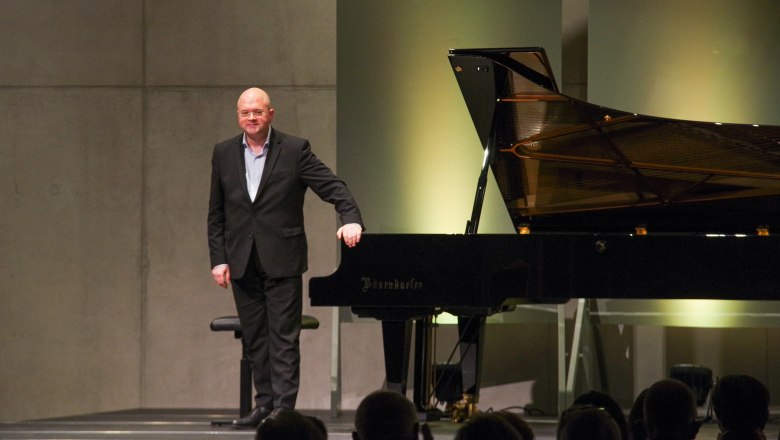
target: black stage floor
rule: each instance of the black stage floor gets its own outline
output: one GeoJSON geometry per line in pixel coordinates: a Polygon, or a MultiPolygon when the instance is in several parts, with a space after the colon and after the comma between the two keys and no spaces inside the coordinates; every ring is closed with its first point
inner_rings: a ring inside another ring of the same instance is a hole
{"type": "MultiPolygon", "coordinates": [[[[177,439],[200,440],[231,439],[254,439],[253,430],[238,430],[228,427],[212,426],[211,421],[232,418],[237,411],[232,410],[176,409],[139,409],[62,418],[35,420],[12,423],[0,423],[0,439],[7,440],[21,439],[62,440],[115,439],[155,439],[160,440],[177,439]]],[[[330,439],[350,440],[354,412],[345,412],[339,419],[331,419],[328,411],[313,411],[301,410],[305,414],[318,417],[326,423],[330,439]]],[[[555,440],[556,420],[549,418],[535,418],[529,417],[528,420],[533,428],[538,440],[555,440]]],[[[429,422],[436,440],[452,440],[459,425],[445,421],[429,422]]],[[[717,440],[717,425],[705,422],[696,440],[717,440]]],[[[775,412],[766,431],[768,440],[778,439],[778,429],[780,429],[780,418],[775,412]]]]}

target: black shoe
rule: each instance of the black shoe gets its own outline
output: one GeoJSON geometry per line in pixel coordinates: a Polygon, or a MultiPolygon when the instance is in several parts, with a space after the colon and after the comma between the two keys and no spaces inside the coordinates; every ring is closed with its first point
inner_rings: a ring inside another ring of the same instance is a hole
{"type": "Polygon", "coordinates": [[[282,413],[288,411],[292,411],[291,409],[282,407],[277,407],[279,408],[276,408],[261,421],[260,424],[262,424],[274,419],[280,415],[282,413]]]}
{"type": "Polygon", "coordinates": [[[291,409],[282,407],[278,407],[273,410],[265,419],[266,420],[271,419],[271,420],[275,418],[281,413],[285,411],[292,411],[291,409]]]}
{"type": "Polygon", "coordinates": [[[262,421],[272,413],[272,411],[266,407],[258,406],[253,410],[246,416],[232,421],[233,427],[246,428],[254,428],[258,426],[262,421]]]}

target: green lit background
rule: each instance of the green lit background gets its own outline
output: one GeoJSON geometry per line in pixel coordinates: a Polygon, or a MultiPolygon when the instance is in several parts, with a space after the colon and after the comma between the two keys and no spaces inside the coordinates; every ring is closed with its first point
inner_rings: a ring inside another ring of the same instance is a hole
{"type": "Polygon", "coordinates": [[[620,1],[590,0],[588,81],[589,101],[610,107],[633,112],[671,118],[721,122],[780,125],[780,2],[773,0],[750,0],[620,1]]]}
{"type": "MultiPolygon", "coordinates": [[[[369,233],[463,233],[470,214],[482,159],[481,146],[446,56],[450,48],[541,46],[547,48],[553,67],[559,70],[561,39],[561,4],[553,1],[501,0],[480,1],[377,1],[339,0],[338,5],[338,172],[348,183],[359,202],[369,233]]],[[[513,228],[495,184],[491,179],[479,232],[513,232],[513,228]]]]}
{"type": "MultiPolygon", "coordinates": [[[[377,1],[339,0],[338,5],[338,173],[348,181],[360,203],[370,233],[463,233],[470,212],[482,157],[481,147],[447,59],[448,48],[538,46],[546,48],[560,85],[561,81],[561,2],[521,0],[455,1],[419,0],[377,1]]],[[[780,1],[621,1],[589,0],[588,5],[588,101],[621,110],[671,118],[780,125],[780,1]]],[[[493,181],[488,188],[480,232],[514,232],[493,181]]]]}

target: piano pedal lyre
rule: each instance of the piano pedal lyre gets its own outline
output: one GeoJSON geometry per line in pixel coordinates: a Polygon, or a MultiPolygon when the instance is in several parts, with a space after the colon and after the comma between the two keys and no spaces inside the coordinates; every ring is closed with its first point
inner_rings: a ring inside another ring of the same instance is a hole
{"type": "Polygon", "coordinates": [[[456,402],[447,405],[445,412],[450,415],[450,420],[454,423],[460,423],[466,421],[478,412],[475,395],[471,394],[463,394],[463,398],[456,402]]]}

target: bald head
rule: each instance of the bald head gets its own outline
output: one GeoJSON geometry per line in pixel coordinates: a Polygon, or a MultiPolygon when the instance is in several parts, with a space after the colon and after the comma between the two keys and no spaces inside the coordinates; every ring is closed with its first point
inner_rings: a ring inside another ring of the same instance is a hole
{"type": "Polygon", "coordinates": [[[257,87],[253,87],[245,90],[239,97],[237,104],[237,108],[240,109],[243,103],[260,103],[265,105],[270,108],[271,106],[271,102],[270,97],[267,92],[257,87]]]}
{"type": "Polygon", "coordinates": [[[258,88],[251,88],[244,91],[237,100],[237,110],[238,124],[248,139],[250,146],[262,146],[267,139],[274,114],[269,95],[263,90],[258,88]]]}

